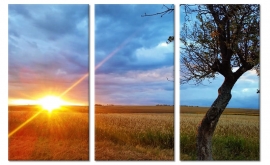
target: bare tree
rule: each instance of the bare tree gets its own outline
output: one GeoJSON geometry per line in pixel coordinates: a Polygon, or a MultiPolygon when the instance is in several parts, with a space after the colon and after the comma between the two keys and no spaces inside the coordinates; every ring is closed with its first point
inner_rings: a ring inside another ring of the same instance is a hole
{"type": "MultiPolygon", "coordinates": [[[[183,84],[192,82],[196,85],[201,84],[206,79],[210,81],[220,74],[224,77],[224,82],[218,90],[218,96],[209,109],[202,120],[198,128],[197,139],[197,156],[198,160],[212,160],[212,137],[220,117],[232,97],[231,90],[239,78],[247,71],[255,69],[258,75],[260,74],[260,6],[256,4],[224,5],[220,4],[216,5],[208,4],[210,5],[180,5],[184,6],[185,22],[180,34],[180,40],[183,45],[180,49],[180,66],[181,72],[180,83],[183,84]],[[192,14],[196,14],[197,21],[191,21],[192,14]],[[232,70],[236,68],[236,72],[232,70]]],[[[142,16],[148,16],[161,15],[161,17],[165,14],[170,13],[175,10],[164,5],[167,9],[162,12],[151,14],[143,14],[142,16]]],[[[169,36],[167,43],[174,41],[174,36],[169,36]]],[[[256,92],[259,93],[260,89],[256,92]]]]}
{"type": "Polygon", "coordinates": [[[219,5],[184,5],[185,13],[185,22],[180,33],[180,40],[183,46],[181,46],[180,51],[181,60],[180,63],[181,74],[180,83],[182,84],[192,82],[197,85],[202,83],[203,80],[207,79],[210,81],[220,74],[224,77],[224,81],[218,90],[218,96],[211,106],[202,120],[198,128],[197,141],[197,158],[200,160],[212,160],[212,137],[220,117],[232,97],[231,90],[239,78],[247,71],[255,69],[259,75],[260,66],[259,61],[260,53],[260,6],[255,4],[228,5],[219,5]],[[191,15],[195,13],[196,15],[197,21],[191,21],[191,15]],[[232,70],[236,68],[236,72],[232,70]]]}

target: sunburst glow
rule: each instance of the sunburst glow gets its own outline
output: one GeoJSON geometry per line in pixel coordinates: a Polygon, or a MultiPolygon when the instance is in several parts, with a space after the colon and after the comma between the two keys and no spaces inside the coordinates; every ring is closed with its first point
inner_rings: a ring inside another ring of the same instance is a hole
{"type": "Polygon", "coordinates": [[[48,112],[54,111],[52,110],[59,108],[62,104],[63,106],[64,101],[60,98],[55,96],[47,96],[43,98],[38,101],[40,105],[41,105],[43,109],[50,111],[48,112]]]}

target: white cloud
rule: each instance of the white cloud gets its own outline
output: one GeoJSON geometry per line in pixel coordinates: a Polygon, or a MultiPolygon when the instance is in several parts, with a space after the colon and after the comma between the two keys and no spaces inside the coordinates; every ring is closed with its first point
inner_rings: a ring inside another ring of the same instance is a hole
{"type": "Polygon", "coordinates": [[[150,64],[157,63],[161,62],[167,59],[168,53],[173,53],[174,49],[173,48],[173,44],[168,44],[164,42],[160,43],[155,47],[149,48],[140,48],[135,51],[135,54],[137,58],[138,62],[138,63],[143,64],[152,63],[150,64]]]}
{"type": "Polygon", "coordinates": [[[236,88],[232,90],[233,99],[234,98],[244,98],[250,96],[255,96],[259,94],[256,93],[258,88],[252,87],[248,87],[242,86],[245,88],[236,88]]]}
{"type": "Polygon", "coordinates": [[[156,47],[168,47],[168,44],[164,42],[162,43],[161,43],[156,47]]]}
{"type": "Polygon", "coordinates": [[[88,32],[88,27],[87,29],[88,25],[88,18],[85,18],[81,20],[76,26],[77,29],[83,31],[87,30],[88,32]]]}
{"type": "Polygon", "coordinates": [[[258,85],[259,83],[259,77],[257,75],[255,70],[250,70],[252,71],[248,71],[241,76],[238,81],[242,82],[243,84],[243,82],[248,83],[255,84],[253,85],[258,85]]]}
{"type": "Polygon", "coordinates": [[[67,74],[66,71],[62,70],[63,69],[58,69],[55,74],[58,75],[66,75],[67,74]]]}
{"type": "Polygon", "coordinates": [[[171,67],[164,67],[156,69],[144,71],[137,71],[139,70],[133,71],[129,71],[124,74],[113,73],[111,74],[97,74],[96,76],[96,80],[102,80],[106,79],[107,82],[117,82],[120,84],[142,82],[156,82],[167,81],[167,78],[172,79],[173,75],[174,75],[173,66],[169,66],[171,67]]]}
{"type": "Polygon", "coordinates": [[[173,66],[169,66],[171,67],[164,67],[156,69],[145,71],[130,71],[126,73],[126,76],[130,76],[135,77],[140,80],[143,81],[159,81],[166,80],[166,78],[170,78],[172,77],[174,72],[173,70],[173,66]]]}

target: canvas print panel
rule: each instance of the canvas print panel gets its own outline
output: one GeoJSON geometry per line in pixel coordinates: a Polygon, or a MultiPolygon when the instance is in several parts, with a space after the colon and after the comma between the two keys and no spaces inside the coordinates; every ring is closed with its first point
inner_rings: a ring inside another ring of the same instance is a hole
{"type": "Polygon", "coordinates": [[[260,91],[259,87],[260,67],[260,5],[256,4],[216,4],[198,5],[184,4],[180,6],[180,75],[180,103],[181,107],[180,124],[180,160],[260,160],[260,91]]]}
{"type": "Polygon", "coordinates": [[[9,46],[8,53],[8,85],[9,89],[8,102],[9,106],[8,111],[8,160],[89,160],[89,83],[88,79],[89,67],[89,5],[8,5],[8,30],[9,28],[8,39],[9,46]]]}
{"type": "Polygon", "coordinates": [[[174,85],[173,81],[174,69],[174,42],[169,43],[168,38],[173,38],[174,34],[174,5],[95,5],[95,109],[95,160],[174,160],[174,85]]]}

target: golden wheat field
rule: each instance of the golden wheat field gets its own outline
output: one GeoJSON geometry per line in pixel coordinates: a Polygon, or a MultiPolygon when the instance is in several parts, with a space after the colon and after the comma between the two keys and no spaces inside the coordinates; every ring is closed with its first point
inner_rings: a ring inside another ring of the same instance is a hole
{"type": "MultiPolygon", "coordinates": [[[[259,154],[260,146],[260,118],[258,110],[240,109],[227,108],[223,113],[220,118],[217,126],[212,140],[213,148],[213,158],[216,160],[259,160],[260,152],[259,154]]],[[[185,107],[181,107],[180,122],[180,154],[181,160],[196,160],[196,140],[197,128],[199,124],[204,116],[204,114],[208,108],[185,107]]]]}
{"type": "Polygon", "coordinates": [[[68,106],[57,109],[49,113],[48,111],[42,110],[37,106],[9,106],[8,123],[9,128],[8,151],[8,156],[9,160],[89,160],[89,118],[88,107],[78,106],[68,106]]]}
{"type": "Polygon", "coordinates": [[[173,107],[139,106],[96,106],[95,121],[95,160],[174,160],[174,118],[173,107]]]}

